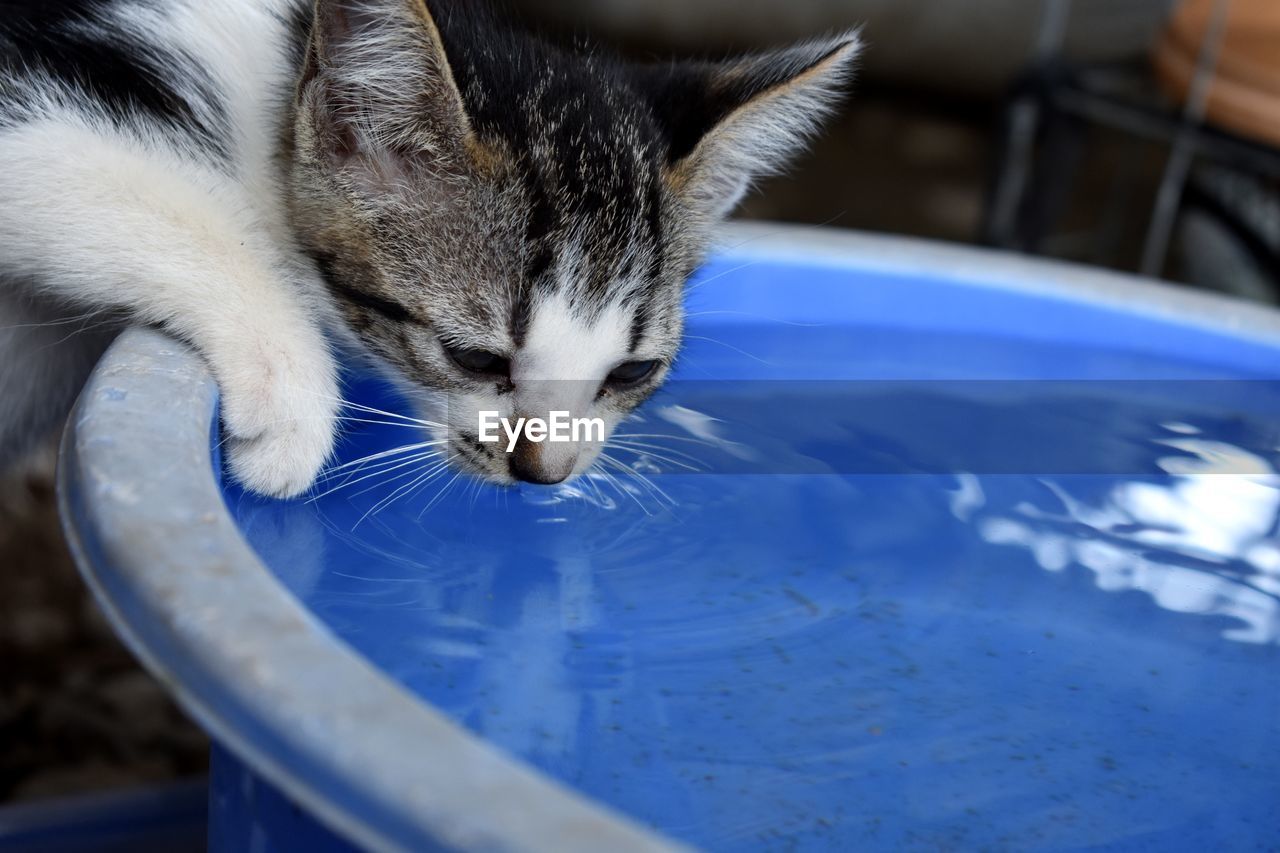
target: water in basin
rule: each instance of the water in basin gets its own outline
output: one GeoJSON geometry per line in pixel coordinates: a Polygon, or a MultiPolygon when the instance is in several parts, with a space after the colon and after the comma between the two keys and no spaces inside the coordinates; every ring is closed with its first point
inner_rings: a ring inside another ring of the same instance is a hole
{"type": "MultiPolygon", "coordinates": [[[[228,490],[228,503],[265,561],[321,621],[378,667],[491,743],[670,836],[714,850],[1032,848],[1199,849],[1266,847],[1280,837],[1280,537],[1280,389],[1270,348],[1114,312],[974,289],[922,282],[851,270],[725,265],[694,296],[690,343],[676,380],[645,407],[600,475],[565,487],[496,488],[442,475],[406,489],[428,460],[328,481],[319,500],[279,504],[228,490]],[[847,294],[833,309],[825,287],[847,294]]],[[[359,423],[342,445],[348,461],[416,440],[404,427],[359,423]]],[[[399,404],[368,377],[352,393],[378,409],[399,404]]]]}

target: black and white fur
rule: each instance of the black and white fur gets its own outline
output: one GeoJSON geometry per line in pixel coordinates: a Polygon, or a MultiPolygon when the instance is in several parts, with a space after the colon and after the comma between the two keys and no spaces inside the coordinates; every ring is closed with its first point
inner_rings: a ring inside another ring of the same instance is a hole
{"type": "Polygon", "coordinates": [[[92,361],[121,322],[156,323],[197,346],[219,382],[231,470],[247,487],[285,497],[307,489],[332,452],[341,400],[333,343],[370,353],[404,386],[430,392],[454,465],[495,482],[558,482],[590,467],[598,445],[522,444],[512,456],[475,440],[478,410],[543,417],[553,408],[616,425],[661,383],[681,344],[683,284],[703,256],[712,226],[734,207],[755,177],[779,168],[827,113],[850,75],[859,42],[853,34],[730,62],[643,66],[554,49],[518,31],[473,0],[0,0],[0,465],[16,457],[64,414],[92,361]]]}

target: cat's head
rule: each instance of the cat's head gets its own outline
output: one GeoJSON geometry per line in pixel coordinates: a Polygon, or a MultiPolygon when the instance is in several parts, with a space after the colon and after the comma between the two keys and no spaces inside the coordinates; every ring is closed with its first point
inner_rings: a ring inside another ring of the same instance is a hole
{"type": "Polygon", "coordinates": [[[485,443],[479,440],[480,413],[545,418],[553,411],[602,420],[608,433],[665,379],[681,345],[683,284],[704,257],[712,227],[736,205],[756,177],[778,170],[825,117],[850,75],[859,45],[854,34],[731,61],[642,66],[550,48],[494,20],[483,4],[468,0],[319,0],[298,90],[291,156],[291,199],[301,238],[318,261],[346,324],[407,386],[434,393],[434,415],[447,421],[448,452],[462,469],[494,481],[560,482],[590,468],[601,447],[596,435],[566,442],[485,443]]]}

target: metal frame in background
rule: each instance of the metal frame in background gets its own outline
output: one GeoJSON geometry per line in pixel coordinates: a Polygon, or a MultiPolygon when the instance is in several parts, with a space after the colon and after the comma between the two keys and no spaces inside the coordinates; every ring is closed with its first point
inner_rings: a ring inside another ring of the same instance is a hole
{"type": "MultiPolygon", "coordinates": [[[[1149,79],[1141,68],[1112,65],[1074,65],[1060,59],[1072,0],[1046,0],[1041,28],[1030,71],[1015,88],[1006,110],[1001,155],[985,213],[980,238],[985,245],[1028,252],[1038,252],[1068,200],[1087,126],[1105,127],[1141,139],[1168,145],[1170,152],[1152,209],[1139,272],[1156,277],[1163,270],[1176,217],[1186,196],[1189,171],[1197,159],[1280,181],[1280,150],[1204,123],[1207,98],[1225,29],[1230,0],[1217,0],[1185,106],[1180,112],[1149,96],[1149,79]]],[[[1275,257],[1257,257],[1257,246],[1246,245],[1264,268],[1275,265],[1275,257]]],[[[1227,221],[1226,225],[1239,232],[1239,224],[1227,221]]]]}

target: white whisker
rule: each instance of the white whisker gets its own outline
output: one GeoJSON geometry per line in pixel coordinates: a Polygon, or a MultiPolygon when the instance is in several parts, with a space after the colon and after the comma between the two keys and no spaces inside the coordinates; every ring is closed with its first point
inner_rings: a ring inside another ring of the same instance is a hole
{"type": "Polygon", "coordinates": [[[427,464],[422,467],[417,467],[375,483],[356,492],[350,497],[354,498],[366,494],[381,486],[387,485],[407,478],[416,476],[426,468],[434,469],[441,464],[433,461],[434,455],[424,460],[427,464]]]}
{"type": "Polygon", "coordinates": [[[655,497],[666,502],[669,507],[676,507],[676,502],[663,490],[651,481],[648,477],[622,462],[606,454],[601,454],[601,458],[606,464],[610,464],[634,478],[651,492],[655,497]]]}
{"type": "Polygon", "coordinates": [[[423,428],[421,424],[366,418],[361,418],[339,415],[336,420],[346,423],[355,423],[398,427],[422,430],[423,428]]]}
{"type": "Polygon", "coordinates": [[[605,468],[602,463],[606,461],[606,457],[602,454],[597,464],[601,465],[599,471],[613,487],[620,496],[624,495],[628,497],[648,516],[652,517],[653,513],[640,501],[635,492],[628,488],[614,475],[605,468]]]}
{"type": "Polygon", "coordinates": [[[437,494],[419,513],[415,520],[420,522],[423,516],[438,503],[441,501],[456,481],[463,476],[463,471],[459,470],[454,475],[437,494]]]}
{"type": "Polygon", "coordinates": [[[377,469],[366,473],[366,469],[360,469],[350,472],[351,477],[358,473],[364,475],[354,479],[349,478],[335,486],[311,498],[311,502],[319,500],[338,491],[375,477],[389,474],[393,471],[408,467],[439,456],[440,451],[431,451],[426,453],[418,454],[406,460],[399,458],[376,467],[377,469]]]}
{"type": "Polygon", "coordinates": [[[613,440],[608,443],[609,447],[656,459],[692,471],[706,470],[708,466],[696,457],[667,448],[647,443],[613,440]],[[675,457],[682,457],[686,462],[675,457]]]}
{"type": "Polygon", "coordinates": [[[640,438],[665,439],[676,441],[681,441],[703,445],[714,448],[718,446],[715,442],[705,439],[688,436],[681,436],[664,433],[618,433],[610,440],[640,438]]]}
{"type": "Polygon", "coordinates": [[[821,328],[827,325],[822,323],[813,323],[783,320],[778,318],[747,312],[727,310],[708,310],[705,311],[686,313],[684,318],[689,319],[707,316],[735,316],[766,321],[783,325],[800,328],[821,328]]]}
{"type": "Polygon", "coordinates": [[[742,271],[761,264],[762,260],[752,260],[735,267],[720,272],[707,278],[699,280],[687,288],[687,293],[692,293],[703,286],[735,273],[742,271]]]}
{"type": "Polygon", "coordinates": [[[0,327],[0,332],[23,329],[36,328],[47,328],[73,324],[88,321],[103,314],[106,312],[94,310],[83,314],[51,321],[15,324],[0,327]]]}
{"type": "Polygon", "coordinates": [[[768,361],[742,349],[717,339],[703,336],[686,335],[686,340],[699,340],[709,342],[726,348],[766,366],[773,366],[773,363],[768,361]]]}
{"type": "Polygon", "coordinates": [[[436,463],[407,485],[399,487],[388,496],[375,504],[353,525],[352,531],[368,518],[391,504],[397,499],[421,483],[428,481],[446,468],[453,457],[436,463]]]}
{"type": "Polygon", "coordinates": [[[326,469],[321,476],[330,476],[336,472],[340,471],[369,462],[395,455],[414,451],[447,443],[446,439],[409,444],[376,453],[326,469]]]}
{"type": "Polygon", "coordinates": [[[423,426],[444,429],[445,425],[403,414],[384,410],[313,390],[294,386],[285,386],[311,395],[338,403],[341,408],[346,408],[365,413],[393,419],[399,421],[423,426]]]}

